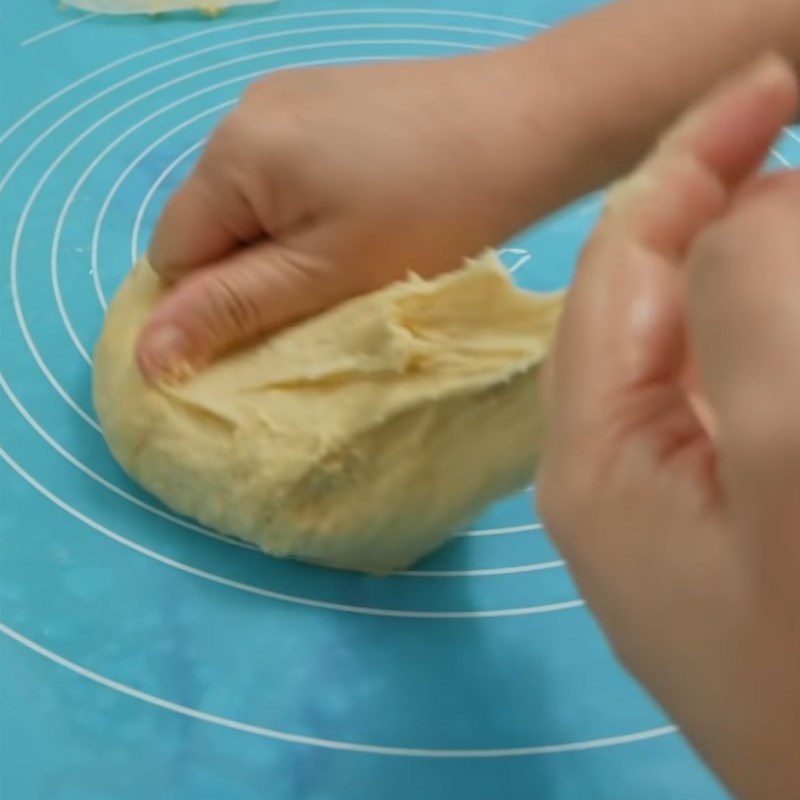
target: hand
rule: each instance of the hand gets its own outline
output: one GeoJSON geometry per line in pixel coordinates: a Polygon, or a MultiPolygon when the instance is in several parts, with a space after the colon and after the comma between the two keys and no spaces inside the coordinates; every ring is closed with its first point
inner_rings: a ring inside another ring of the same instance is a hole
{"type": "Polygon", "coordinates": [[[800,173],[752,178],[771,142],[797,110],[797,81],[786,65],[773,57],[724,87],[676,128],[631,179],[610,193],[607,211],[583,256],[567,305],[551,366],[551,428],[538,486],[541,514],[623,663],[655,694],[713,766],[744,799],[785,800],[800,793],[800,222],[800,173]]]}
{"type": "Polygon", "coordinates": [[[512,48],[451,59],[275,73],[249,89],[242,104],[215,133],[195,172],[169,203],[154,236],[149,254],[156,270],[176,284],[143,332],[138,351],[140,365],[149,379],[199,367],[230,348],[405,275],[409,268],[428,276],[458,265],[461,260],[626,171],[687,102],[756,53],[775,49],[800,63],[800,4],[792,0],[724,0],[705,0],[701,14],[695,0],[618,0],[512,48]]]}
{"type": "Polygon", "coordinates": [[[272,75],[249,88],[241,104],[215,132],[196,170],[170,201],[156,229],[149,253],[154,268],[168,281],[179,282],[151,319],[140,341],[139,356],[144,373],[155,378],[182,363],[197,367],[235,345],[405,276],[410,269],[425,277],[458,266],[462,258],[506,237],[525,222],[531,186],[520,178],[521,162],[496,153],[519,142],[525,159],[530,137],[502,115],[491,99],[501,78],[490,57],[474,56],[455,59],[283,72],[272,75]]]}

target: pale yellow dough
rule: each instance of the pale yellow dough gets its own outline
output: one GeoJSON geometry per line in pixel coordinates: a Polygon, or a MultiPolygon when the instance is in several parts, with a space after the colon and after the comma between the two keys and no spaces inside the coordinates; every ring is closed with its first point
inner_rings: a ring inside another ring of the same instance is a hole
{"type": "Polygon", "coordinates": [[[137,335],[163,290],[146,261],[136,266],[112,302],[95,356],[94,401],[110,447],[123,467],[140,483],[174,509],[220,531],[253,542],[271,554],[295,557],[335,567],[381,573],[405,567],[441,544],[451,532],[487,502],[532,480],[543,432],[538,378],[562,305],[562,294],[538,295],[516,289],[493,254],[488,253],[458,271],[427,282],[415,276],[340,307],[233,354],[178,386],[148,386],[141,377],[133,357],[137,335]]]}

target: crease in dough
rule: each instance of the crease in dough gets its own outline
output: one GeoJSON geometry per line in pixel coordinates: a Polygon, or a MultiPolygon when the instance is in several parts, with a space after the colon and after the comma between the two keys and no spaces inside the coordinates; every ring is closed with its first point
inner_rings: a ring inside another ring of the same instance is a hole
{"type": "Polygon", "coordinates": [[[405,567],[443,543],[451,532],[492,499],[527,484],[533,476],[544,430],[539,393],[539,373],[562,309],[563,293],[537,294],[517,289],[491,251],[456,271],[428,281],[415,276],[353,300],[232,354],[178,385],[148,386],[135,366],[136,337],[164,290],[146,261],[137,263],[112,303],[95,353],[94,396],[100,422],[114,455],[127,472],[168,506],[222,532],[253,542],[267,552],[358,571],[382,573],[405,567]]]}

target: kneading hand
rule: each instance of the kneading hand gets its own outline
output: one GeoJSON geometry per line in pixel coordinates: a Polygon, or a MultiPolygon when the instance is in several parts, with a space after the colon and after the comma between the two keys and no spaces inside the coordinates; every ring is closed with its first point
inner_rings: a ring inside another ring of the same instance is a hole
{"type": "Polygon", "coordinates": [[[457,266],[461,257],[503,239],[523,224],[530,204],[521,196],[533,193],[519,160],[495,157],[496,151],[519,139],[522,153],[529,151],[528,137],[488,102],[492,84],[500,80],[492,58],[477,56],[458,59],[294,71],[275,74],[249,87],[240,106],[217,128],[195,171],[170,201],[156,229],[149,253],[152,265],[167,280],[178,283],[143,331],[138,358],[145,374],[154,378],[180,365],[199,366],[233,346],[405,276],[410,267],[425,277],[457,266]]]}
{"type": "Polygon", "coordinates": [[[273,73],[248,90],[241,105],[214,134],[196,170],[168,205],[151,243],[150,258],[157,271],[175,284],[140,339],[138,356],[149,380],[201,366],[231,348],[403,276],[410,268],[427,276],[457,266],[462,258],[501,240],[530,222],[628,170],[684,105],[737,66],[766,50],[780,51],[800,65],[800,5],[794,0],[705,0],[700,14],[695,0],[617,0],[513,47],[455,58],[273,73]]]}
{"type": "Polygon", "coordinates": [[[539,480],[540,511],[622,661],[650,688],[709,761],[744,799],[785,800],[800,793],[800,172],[753,178],[774,137],[796,112],[797,86],[789,67],[772,58],[722,89],[671,133],[635,175],[610,194],[607,211],[584,255],[568,301],[551,368],[551,434],[539,480]]]}

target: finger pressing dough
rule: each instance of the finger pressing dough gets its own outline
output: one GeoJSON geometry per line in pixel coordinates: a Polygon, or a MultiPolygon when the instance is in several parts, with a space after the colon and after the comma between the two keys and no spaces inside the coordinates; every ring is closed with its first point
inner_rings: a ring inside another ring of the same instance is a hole
{"type": "Polygon", "coordinates": [[[99,418],[113,453],[130,475],[170,507],[220,531],[253,542],[270,554],[295,557],[330,566],[380,573],[407,566],[442,543],[453,530],[491,500],[532,480],[543,431],[539,394],[539,368],[547,352],[562,305],[562,294],[538,295],[515,288],[494,254],[488,253],[457,271],[426,282],[416,276],[343,304],[326,313],[234,353],[179,385],[148,386],[138,371],[134,355],[137,335],[164,290],[145,260],[135,267],[112,302],[95,355],[94,398],[99,418]]]}

